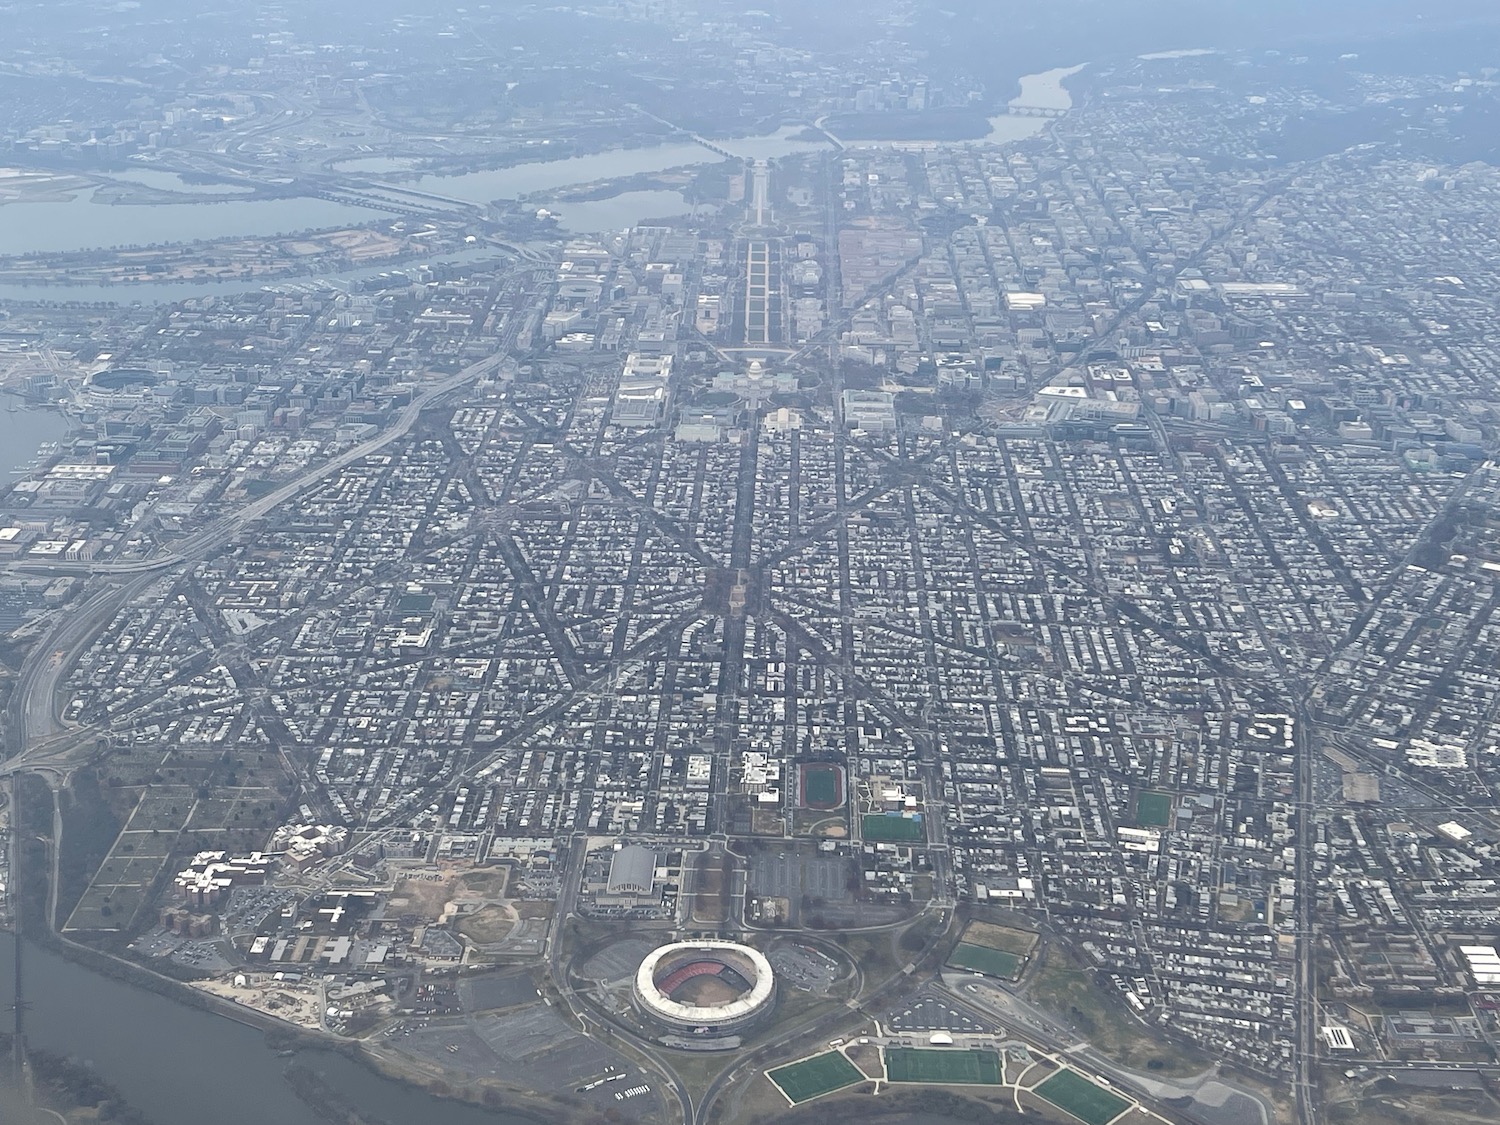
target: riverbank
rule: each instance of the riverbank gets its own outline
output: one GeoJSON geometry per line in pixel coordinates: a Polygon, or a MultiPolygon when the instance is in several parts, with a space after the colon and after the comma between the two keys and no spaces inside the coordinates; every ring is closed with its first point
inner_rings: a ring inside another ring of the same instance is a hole
{"type": "MultiPolygon", "coordinates": [[[[91,255],[129,243],[172,256],[131,271],[118,261],[105,272],[75,279],[86,285],[109,280],[122,285],[152,284],[177,279],[228,286],[260,284],[271,278],[338,275],[360,261],[349,247],[334,245],[277,256],[268,272],[258,254],[239,252],[260,243],[317,243],[380,223],[381,214],[354,204],[260,188],[247,192],[230,183],[195,192],[167,180],[179,174],[157,169],[134,169],[116,176],[107,191],[95,181],[70,199],[22,204],[15,213],[26,218],[0,228],[0,265],[16,279],[49,286],[56,273],[45,267],[62,255],[91,255]],[[25,266],[13,260],[27,255],[48,259],[25,266]]],[[[572,233],[618,228],[680,208],[654,190],[620,192],[605,199],[563,203],[569,187],[619,183],[722,162],[727,151],[740,160],[769,160],[830,149],[832,139],[801,124],[700,142],[681,130],[639,134],[634,145],[608,147],[536,144],[481,159],[434,163],[419,157],[353,156],[329,160],[328,169],[368,188],[402,184],[439,198],[485,207],[499,200],[519,200],[562,212],[564,229],[572,233]]],[[[873,116],[856,130],[863,143],[976,141],[1001,144],[1037,134],[1042,126],[1032,118],[991,118],[969,110],[873,116]]],[[[1043,88],[1057,70],[1018,79],[1024,96],[1043,88]]],[[[388,253],[381,261],[394,266],[401,257],[388,253]]]]}
{"type": "Polygon", "coordinates": [[[8,487],[18,474],[24,473],[36,462],[44,447],[65,440],[72,425],[60,410],[34,405],[12,391],[2,391],[0,395],[0,489],[8,487]]]}
{"type": "MultiPolygon", "coordinates": [[[[32,1050],[27,1053],[36,1100],[43,1109],[66,1115],[82,1110],[102,1121],[110,1121],[120,1125],[154,1125],[139,1109],[129,1104],[115,1087],[104,1081],[89,1067],[73,1059],[44,1050],[32,1050]]],[[[0,1032],[0,1057],[10,1056],[14,1048],[14,1035],[0,1032]]],[[[24,1111],[17,1106],[15,1111],[18,1117],[24,1111]]]]}
{"type": "MultiPolygon", "coordinates": [[[[559,1106],[544,1095],[529,1097],[500,1085],[456,1078],[438,1083],[357,1042],[303,1029],[210,997],[119,958],[52,935],[27,940],[24,966],[30,1046],[70,1059],[88,1059],[93,1073],[154,1125],[201,1125],[201,1106],[216,1105],[215,1125],[326,1125],[330,1105],[375,1125],[379,1120],[422,1121],[426,1125],[535,1125],[556,1118],[559,1106]],[[286,1073],[292,1063],[315,1072],[321,1087],[315,1105],[308,1105],[286,1073]],[[83,1010],[91,1014],[87,1022],[76,1018],[83,1010]],[[469,1101],[452,1096],[467,1090],[469,1101]]],[[[10,1005],[15,936],[0,933],[0,1005],[10,1005]]]]}
{"type": "Polygon", "coordinates": [[[0,283],[0,300],[45,306],[74,307],[101,305],[160,304],[213,295],[229,295],[260,290],[301,291],[320,289],[354,290],[367,280],[424,268],[441,269],[446,266],[497,261],[509,255],[512,244],[525,248],[534,244],[528,239],[495,242],[446,253],[429,253],[395,262],[316,276],[297,276],[251,282],[201,280],[193,282],[131,282],[115,284],[25,283],[0,283]]]}
{"type": "Polygon", "coordinates": [[[426,1125],[537,1125],[556,1116],[557,1105],[544,1094],[477,1087],[477,1082],[438,1082],[359,1041],[299,1027],[167,978],[128,958],[72,940],[55,931],[48,914],[51,895],[50,856],[61,842],[52,838],[52,795],[36,777],[24,776],[16,807],[26,815],[25,845],[15,850],[11,890],[26,936],[0,931],[0,1008],[15,1005],[16,959],[21,951],[28,1046],[69,1059],[86,1059],[102,1081],[154,1125],[201,1125],[201,1106],[216,1105],[215,1125],[326,1125],[326,1116],[303,1101],[287,1079],[287,1052],[314,1070],[329,1090],[320,1107],[335,1099],[341,1110],[373,1119],[393,1107],[398,1121],[422,1121],[426,1125]],[[471,1101],[455,1100],[454,1091],[468,1091],[471,1101]]]}
{"type": "Polygon", "coordinates": [[[456,252],[466,247],[472,224],[433,221],[398,224],[387,221],[368,226],[304,232],[270,239],[260,237],[118,249],[35,253],[0,260],[0,284],[21,286],[132,285],[143,282],[158,283],[237,282],[249,288],[277,279],[335,274],[363,268],[388,268],[417,258],[456,252]]]}

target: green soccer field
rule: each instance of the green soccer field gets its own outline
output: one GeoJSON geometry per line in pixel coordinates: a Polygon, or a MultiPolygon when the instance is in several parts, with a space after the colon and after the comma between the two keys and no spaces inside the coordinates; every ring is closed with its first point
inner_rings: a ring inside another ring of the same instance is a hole
{"type": "Polygon", "coordinates": [[[925,832],[921,820],[900,816],[890,816],[882,814],[868,814],[863,819],[863,839],[873,842],[898,842],[902,843],[921,842],[925,840],[925,832]]]}
{"type": "Polygon", "coordinates": [[[809,807],[819,809],[829,809],[841,804],[840,781],[839,772],[835,767],[827,766],[807,767],[804,773],[804,804],[809,807]]]}
{"type": "Polygon", "coordinates": [[[1022,959],[1013,954],[968,943],[960,943],[949,958],[947,964],[953,967],[968,969],[987,975],[1009,980],[1014,980],[1022,964],[1022,959]]]}
{"type": "Polygon", "coordinates": [[[1104,1125],[1129,1108],[1132,1103],[1071,1070],[1064,1069],[1038,1085],[1033,1091],[1040,1097],[1089,1125],[1104,1125]]]}
{"type": "Polygon", "coordinates": [[[916,1083],[938,1085],[999,1085],[1001,1081],[1001,1063],[997,1053],[989,1050],[963,1050],[908,1048],[885,1049],[884,1055],[889,1080],[894,1083],[916,1083]]]}
{"type": "Polygon", "coordinates": [[[1169,794],[1152,791],[1139,793],[1136,803],[1136,818],[1139,825],[1145,827],[1168,827],[1171,819],[1171,798],[1169,794]]]}
{"type": "Polygon", "coordinates": [[[795,1105],[866,1080],[864,1075],[844,1056],[835,1050],[768,1071],[767,1076],[795,1105]]]}

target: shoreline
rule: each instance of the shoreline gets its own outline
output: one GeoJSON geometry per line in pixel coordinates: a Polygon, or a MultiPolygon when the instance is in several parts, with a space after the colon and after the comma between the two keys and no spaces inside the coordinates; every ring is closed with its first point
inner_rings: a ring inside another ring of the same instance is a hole
{"type": "MultiPolygon", "coordinates": [[[[224,1018],[262,1034],[269,1049],[294,1052],[288,1061],[295,1066],[302,1051],[336,1054],[363,1067],[380,1079],[396,1083],[410,1092],[489,1113],[501,1113],[541,1125],[552,1119],[558,1108],[556,1099],[544,1093],[515,1087],[498,1080],[447,1069],[406,1061],[399,1054],[372,1047],[366,1040],[344,1038],[327,1031],[305,1027],[197,989],[191,983],[160,974],[134,960],[68,939],[55,931],[22,935],[7,927],[14,940],[24,940],[92,973],[208,1014],[224,1018]],[[485,1099],[486,1091],[504,1099],[499,1105],[485,1099]],[[479,1097],[460,1097],[458,1092],[477,1089],[479,1097]],[[442,1086],[451,1092],[441,1092],[434,1087],[442,1086]]],[[[369,1117],[338,1094],[337,1088],[324,1084],[331,1098],[338,1098],[339,1109],[369,1122],[369,1117]]]]}
{"type": "MultiPolygon", "coordinates": [[[[565,175],[568,163],[648,152],[654,148],[690,148],[702,153],[702,160],[671,159],[660,167],[600,175],[579,168],[580,179],[536,186],[516,184],[513,194],[497,193],[493,198],[562,203],[570,194],[624,181],[639,181],[726,160],[715,144],[727,150],[739,142],[781,141],[789,150],[776,159],[807,152],[836,152],[839,146],[826,131],[809,139],[807,121],[780,122],[768,132],[762,131],[769,121],[746,123],[742,130],[700,141],[694,133],[676,129],[603,146],[560,144],[556,153],[546,153],[543,145],[488,159],[448,162],[439,170],[419,165],[420,157],[344,156],[323,163],[329,173],[372,187],[404,185],[438,193],[458,189],[461,198],[464,179],[534,166],[540,173],[553,168],[565,175]],[[370,159],[413,160],[412,167],[377,173],[344,172],[338,166],[370,159]]],[[[90,185],[67,195],[68,205],[157,209],[205,204],[266,204],[315,201],[316,196],[257,188],[246,194],[181,193],[113,180],[102,174],[89,177],[90,185]],[[139,202],[94,199],[100,191],[119,195],[138,194],[139,202]]],[[[129,301],[131,287],[157,285],[222,286],[235,292],[287,281],[343,276],[342,270],[321,274],[290,262],[250,278],[202,276],[164,282],[149,278],[111,280],[101,279],[52,281],[20,277],[0,281],[0,290],[16,285],[43,292],[92,287],[121,287],[120,299],[129,301]]],[[[300,236],[313,237],[345,229],[359,229],[382,221],[375,217],[363,222],[305,226],[296,231],[222,233],[214,236],[164,244],[171,253],[206,253],[208,247],[300,236]]],[[[937,139],[871,136],[849,142],[861,146],[932,144],[1012,143],[1045,132],[1040,125],[1016,136],[997,136],[997,123],[1016,114],[988,115],[989,131],[981,136],[937,139]]],[[[122,247],[101,245],[69,249],[40,249],[0,255],[0,269],[7,263],[117,253],[122,247]]],[[[1057,82],[1082,68],[1076,66],[1017,76],[1016,81],[1023,95],[1030,82],[1061,74],[1057,82]]],[[[397,255],[378,264],[383,268],[396,268],[415,259],[397,255]]],[[[598,197],[603,201],[627,192],[616,192],[598,197]]],[[[112,296],[101,303],[120,303],[112,296]]],[[[40,202],[32,198],[9,202],[40,202]]]]}
{"type": "MultiPolygon", "coordinates": [[[[258,292],[296,285],[337,289],[356,287],[362,281],[388,273],[426,266],[438,267],[448,263],[474,262],[507,257],[506,245],[494,244],[478,248],[468,247],[438,254],[428,253],[349,270],[315,274],[268,276],[243,280],[208,278],[196,281],[60,281],[0,280],[0,299],[25,304],[87,305],[162,304],[208,296],[258,292]],[[164,288],[178,292],[161,292],[164,288]]],[[[526,244],[540,239],[519,237],[506,244],[526,244]]]]}
{"type": "MultiPolygon", "coordinates": [[[[505,1089],[506,1103],[499,1107],[451,1094],[455,1090],[468,1090],[480,1081],[473,1076],[454,1074],[452,1078],[424,1075],[418,1066],[407,1067],[362,1040],[341,1037],[325,1030],[305,1027],[194,987],[190,982],[159,973],[125,955],[73,940],[57,930],[48,913],[53,886],[53,872],[44,865],[27,881],[18,877],[24,866],[19,855],[13,867],[15,904],[10,922],[1,932],[10,934],[18,959],[24,943],[104,979],[214,1017],[221,1016],[260,1035],[267,1051],[294,1051],[322,1052],[348,1060],[381,1080],[391,1082],[412,1093],[489,1113],[499,1109],[516,1119],[511,1125],[543,1125],[555,1114],[556,1102],[538,1091],[505,1089]]],[[[67,1058],[74,1058],[74,1049],[61,1050],[39,1044],[39,1049],[67,1058]]],[[[351,1098],[340,1096],[340,1107],[354,1115],[359,1113],[351,1098]]],[[[61,848],[61,837],[49,838],[48,850],[61,848]]],[[[17,787],[12,788],[13,799],[20,800],[17,787]]],[[[494,1089],[493,1082],[480,1089],[494,1089]]]]}

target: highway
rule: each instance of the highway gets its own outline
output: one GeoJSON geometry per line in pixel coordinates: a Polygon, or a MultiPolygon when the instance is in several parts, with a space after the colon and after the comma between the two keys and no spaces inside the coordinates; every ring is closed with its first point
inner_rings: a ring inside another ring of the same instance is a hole
{"type": "Polygon", "coordinates": [[[65,729],[56,712],[57,693],[75,662],[122,607],[149,587],[163,571],[210,556],[246,526],[352,464],[388,446],[409,432],[425,409],[441,397],[498,369],[507,353],[504,348],[492,356],[428,386],[413,398],[393,424],[377,435],[312,468],[268,494],[223,515],[175,545],[169,553],[137,562],[115,564],[86,562],[49,564],[47,574],[83,574],[105,579],[103,585],[79,605],[68,607],[49,633],[33,647],[24,662],[5,715],[8,747],[17,748],[0,767],[0,775],[45,768],[64,776],[77,764],[76,751],[91,738],[86,731],[65,729]]]}
{"type": "Polygon", "coordinates": [[[1314,1071],[1317,1057],[1316,900],[1317,884],[1313,868],[1315,853],[1315,818],[1313,814],[1315,751],[1308,739],[1309,723],[1305,707],[1298,705],[1296,743],[1298,758],[1295,886],[1296,890],[1296,968],[1295,977],[1296,1033],[1293,1060],[1295,1098],[1301,1125],[1316,1125],[1318,1118],[1318,1102],[1314,1071]]]}
{"type": "Polygon", "coordinates": [[[155,580],[150,573],[125,582],[110,582],[80,605],[71,607],[27,656],[5,714],[7,745],[19,750],[0,766],[0,773],[11,773],[23,768],[35,768],[74,748],[80,736],[63,728],[56,711],[56,692],[77,657],[125,603],[155,580]]]}
{"type": "Polygon", "coordinates": [[[601,1029],[608,1027],[616,1046],[627,1043],[657,1071],[678,1103],[682,1125],[694,1125],[694,1104],[686,1085],[667,1062],[647,1043],[617,1024],[606,1024],[602,1019],[595,1017],[573,989],[564,955],[568,922],[575,912],[587,851],[587,837],[574,834],[566,843],[567,858],[560,873],[560,892],[546,948],[548,976],[572,1018],[588,1034],[591,1017],[601,1029]]]}
{"type": "Polygon", "coordinates": [[[168,553],[130,562],[104,563],[84,560],[43,564],[13,563],[13,569],[59,576],[141,575],[166,569],[185,561],[197,561],[218,548],[243,526],[257,519],[351,464],[382,449],[408,432],[421,414],[435,399],[496,369],[506,357],[502,351],[426,388],[406,406],[394,424],[368,440],[311,469],[264,496],[224,515],[180,542],[168,553]]]}
{"type": "Polygon", "coordinates": [[[945,924],[931,936],[921,950],[912,955],[907,965],[876,985],[866,993],[862,966],[855,964],[855,998],[842,1008],[819,1015],[815,1012],[799,1022],[779,1025],[751,1051],[739,1057],[731,1067],[718,1075],[708,1086],[698,1104],[695,1125],[704,1125],[717,1098],[734,1082],[752,1079],[772,1063],[785,1048],[799,1038],[822,1039],[832,1034],[847,1030],[852,1020],[867,1016],[868,1010],[896,988],[915,980],[914,967],[930,956],[939,944],[946,941],[956,916],[944,910],[938,914],[945,924]]]}

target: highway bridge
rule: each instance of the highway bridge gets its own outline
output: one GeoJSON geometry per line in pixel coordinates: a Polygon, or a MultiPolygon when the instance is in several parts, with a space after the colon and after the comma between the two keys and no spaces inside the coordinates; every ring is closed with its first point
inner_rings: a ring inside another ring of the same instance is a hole
{"type": "Polygon", "coordinates": [[[743,161],[747,159],[700,135],[646,110],[638,105],[630,104],[628,107],[680,134],[684,135],[699,145],[726,159],[743,161]]]}

